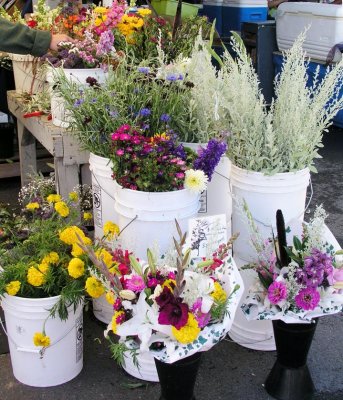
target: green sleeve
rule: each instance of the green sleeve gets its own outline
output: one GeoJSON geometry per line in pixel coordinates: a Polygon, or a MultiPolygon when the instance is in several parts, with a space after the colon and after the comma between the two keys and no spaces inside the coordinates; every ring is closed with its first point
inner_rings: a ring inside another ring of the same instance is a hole
{"type": "Polygon", "coordinates": [[[0,17],[0,51],[2,51],[19,54],[30,54],[34,56],[42,56],[48,51],[51,39],[51,33],[47,31],[34,30],[20,23],[14,23],[10,22],[5,19],[0,17]]]}

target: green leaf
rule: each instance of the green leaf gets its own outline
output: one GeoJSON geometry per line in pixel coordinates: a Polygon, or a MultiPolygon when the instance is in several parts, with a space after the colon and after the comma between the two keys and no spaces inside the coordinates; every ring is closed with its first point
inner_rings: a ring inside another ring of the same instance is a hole
{"type": "Polygon", "coordinates": [[[137,274],[143,277],[143,272],[140,264],[133,255],[129,255],[130,262],[132,267],[137,274]]]}

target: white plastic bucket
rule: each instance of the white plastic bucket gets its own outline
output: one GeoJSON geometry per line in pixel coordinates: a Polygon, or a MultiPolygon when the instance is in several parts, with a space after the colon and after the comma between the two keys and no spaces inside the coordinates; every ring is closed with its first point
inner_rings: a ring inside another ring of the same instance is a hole
{"type": "Polygon", "coordinates": [[[55,81],[59,74],[64,73],[65,76],[69,81],[74,82],[82,86],[87,85],[86,80],[89,77],[95,78],[100,84],[104,82],[107,76],[104,70],[100,68],[79,69],[51,68],[48,71],[46,79],[49,83],[50,90],[51,96],[51,107],[52,123],[56,126],[68,128],[71,122],[71,115],[65,109],[65,103],[64,99],[55,92],[53,88],[55,81]]]}
{"type": "Polygon", "coordinates": [[[234,256],[239,258],[244,261],[249,262],[256,259],[256,254],[249,242],[250,235],[237,201],[244,199],[246,202],[257,226],[262,236],[267,239],[272,236],[272,228],[275,233],[276,223],[276,211],[281,208],[286,224],[293,219],[298,219],[303,220],[305,210],[306,194],[310,179],[310,173],[308,168],[292,173],[280,173],[270,176],[257,172],[248,171],[232,165],[231,170],[231,179],[233,198],[232,229],[234,233],[239,232],[239,236],[233,246],[234,256]]]}
{"type": "Polygon", "coordinates": [[[188,219],[196,216],[199,208],[199,195],[193,193],[186,189],[167,192],[145,192],[126,189],[115,183],[115,209],[118,215],[118,224],[121,231],[120,237],[123,248],[131,250],[137,257],[146,259],[147,248],[154,248],[158,247],[160,254],[165,253],[172,245],[172,237],[178,238],[175,220],[176,218],[183,232],[187,231],[188,225],[188,219]]]}
{"type": "MultiPolygon", "coordinates": [[[[266,176],[261,173],[244,170],[232,165],[231,170],[231,179],[233,198],[232,229],[234,233],[239,232],[239,236],[233,245],[233,252],[236,263],[240,266],[256,260],[256,254],[249,242],[250,234],[238,203],[243,199],[247,202],[248,207],[263,238],[267,239],[272,236],[272,230],[276,231],[276,211],[281,208],[286,224],[294,219],[302,220],[305,212],[306,193],[310,178],[310,171],[306,169],[293,173],[281,173],[271,176],[266,176]]],[[[231,338],[243,346],[257,350],[275,350],[275,345],[271,321],[248,321],[242,312],[236,313],[230,333],[231,338]]],[[[245,292],[242,297],[243,302],[247,293],[256,276],[255,272],[251,270],[241,271],[245,288],[245,292]]]]}
{"type": "Polygon", "coordinates": [[[159,380],[154,360],[154,358],[151,353],[147,352],[140,352],[139,350],[136,356],[138,362],[138,366],[134,365],[133,358],[129,352],[124,352],[125,361],[125,365],[123,365],[123,369],[129,374],[134,377],[146,381],[155,382],[159,382],[159,380]]]}
{"type": "Polygon", "coordinates": [[[115,182],[112,178],[112,164],[109,159],[90,153],[89,166],[91,173],[93,197],[93,211],[94,217],[95,237],[100,238],[103,236],[103,227],[107,220],[118,224],[118,216],[115,210],[115,194],[116,186],[115,182]]]}
{"type": "Polygon", "coordinates": [[[92,299],[93,307],[93,313],[96,318],[102,322],[108,324],[111,322],[114,313],[113,306],[110,305],[107,301],[105,295],[103,295],[98,298],[94,298],[92,299]]]}
{"type": "Polygon", "coordinates": [[[31,94],[34,94],[45,89],[45,72],[39,66],[40,63],[38,58],[36,58],[30,55],[10,54],[9,55],[12,61],[16,92],[22,93],[23,92],[27,92],[31,94]]]}
{"type": "MultiPolygon", "coordinates": [[[[230,338],[242,346],[247,348],[264,351],[272,351],[276,349],[273,331],[272,322],[267,320],[263,321],[248,321],[240,308],[243,301],[244,302],[251,286],[257,276],[254,270],[239,270],[244,283],[244,291],[239,304],[238,309],[235,315],[233,323],[229,333],[230,338]]],[[[234,256],[234,259],[238,267],[240,267],[247,263],[234,256]]]]}
{"type": "MultiPolygon", "coordinates": [[[[231,162],[226,155],[222,156],[220,161],[215,169],[211,182],[208,183],[207,189],[201,193],[200,200],[200,208],[198,212],[198,216],[201,217],[220,214],[226,214],[227,228],[228,239],[231,235],[232,231],[231,227],[232,209],[232,199],[230,183],[230,178],[231,162]]],[[[183,143],[183,145],[190,148],[196,152],[200,147],[206,147],[206,144],[187,143],[183,143]]]]}
{"type": "Polygon", "coordinates": [[[59,385],[69,381],[75,377],[81,372],[83,365],[83,305],[79,306],[74,314],[73,306],[69,306],[69,315],[67,320],[63,321],[57,316],[53,318],[49,317],[49,311],[59,300],[60,296],[37,299],[31,299],[5,295],[2,299],[2,306],[4,311],[12,365],[14,375],[17,380],[26,385],[38,387],[46,387],[59,385]],[[42,355],[40,353],[41,347],[36,347],[33,342],[35,332],[41,332],[45,321],[45,331],[51,340],[51,345],[45,349],[42,355]]]}

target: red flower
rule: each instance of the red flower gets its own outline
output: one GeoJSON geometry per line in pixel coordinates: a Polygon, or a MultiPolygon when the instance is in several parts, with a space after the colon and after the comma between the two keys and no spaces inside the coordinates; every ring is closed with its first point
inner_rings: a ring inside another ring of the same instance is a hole
{"type": "Polygon", "coordinates": [[[158,319],[159,324],[164,325],[173,325],[176,329],[180,329],[187,324],[189,308],[187,304],[182,302],[178,299],[171,303],[166,304],[160,311],[158,319]]]}
{"type": "Polygon", "coordinates": [[[37,22],[33,20],[29,20],[28,22],[27,20],[27,25],[31,28],[33,28],[37,26],[37,22]]]}

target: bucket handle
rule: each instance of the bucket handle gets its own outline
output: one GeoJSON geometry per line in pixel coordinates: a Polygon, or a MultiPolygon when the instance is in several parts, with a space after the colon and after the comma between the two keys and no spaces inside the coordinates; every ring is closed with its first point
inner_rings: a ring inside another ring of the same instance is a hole
{"type": "Polygon", "coordinates": [[[92,174],[91,172],[92,178],[93,176],[96,182],[99,186],[101,189],[102,190],[113,200],[115,200],[114,196],[105,190],[100,184],[96,176],[92,170],[92,174]]]}
{"type": "Polygon", "coordinates": [[[17,351],[31,353],[39,354],[41,359],[43,358],[44,354],[48,347],[50,348],[58,343],[62,340],[76,327],[76,323],[72,326],[70,330],[66,332],[63,336],[47,347],[43,347],[40,349],[27,348],[19,346],[16,343],[11,337],[6,330],[3,323],[2,319],[0,317],[0,325],[8,339],[12,342],[15,347],[17,351]]]}

